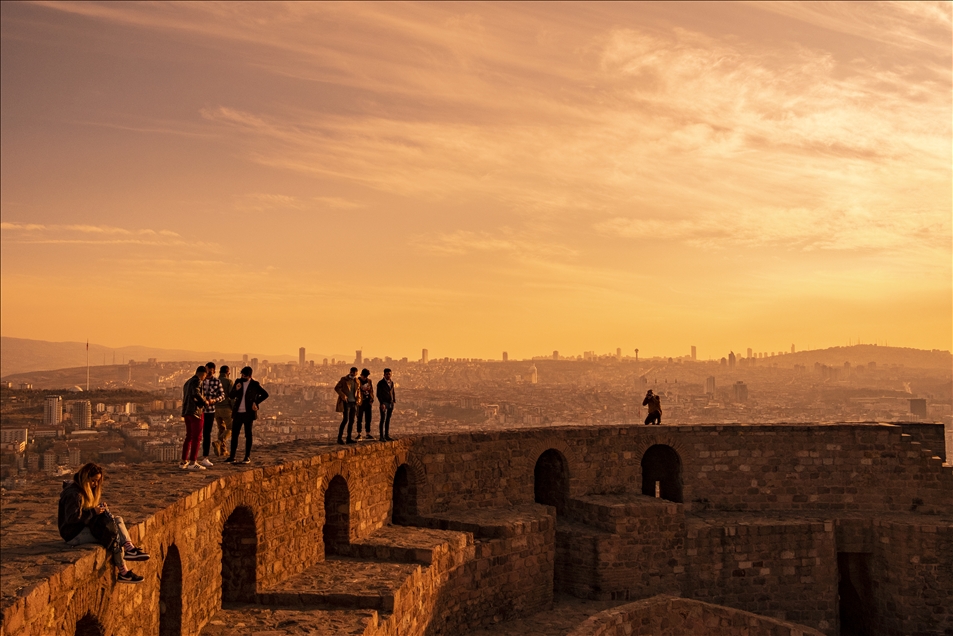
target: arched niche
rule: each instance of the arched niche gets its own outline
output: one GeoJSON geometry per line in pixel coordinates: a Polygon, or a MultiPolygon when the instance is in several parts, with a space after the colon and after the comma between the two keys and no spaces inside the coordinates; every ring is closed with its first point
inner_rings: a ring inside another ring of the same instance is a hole
{"type": "Polygon", "coordinates": [[[565,514],[569,495],[569,469],[567,460],[561,452],[555,449],[548,449],[542,453],[537,460],[534,470],[534,498],[537,503],[554,506],[559,515],[565,514]]]}
{"type": "Polygon", "coordinates": [[[659,498],[678,503],[683,503],[681,458],[672,446],[657,444],[648,448],[644,454],[641,461],[642,475],[642,494],[652,497],[656,497],[656,483],[659,487],[659,498]]]}
{"type": "Polygon", "coordinates": [[[257,591],[257,552],[258,540],[254,514],[250,508],[243,506],[236,508],[226,520],[222,533],[222,603],[245,602],[254,602],[257,591]]]}
{"type": "Polygon", "coordinates": [[[347,482],[343,476],[337,474],[329,483],[324,495],[325,520],[323,532],[325,555],[334,554],[346,554],[350,541],[350,525],[349,521],[350,505],[350,495],[347,482]]]}

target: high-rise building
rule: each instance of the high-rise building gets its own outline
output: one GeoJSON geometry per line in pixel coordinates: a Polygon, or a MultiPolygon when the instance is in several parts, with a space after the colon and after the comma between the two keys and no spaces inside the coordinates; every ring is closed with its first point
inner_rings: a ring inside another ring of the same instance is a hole
{"type": "Polygon", "coordinates": [[[62,398],[59,396],[48,396],[45,401],[44,408],[43,425],[55,425],[61,423],[63,419],[63,411],[62,398]]]}
{"type": "Polygon", "coordinates": [[[733,401],[739,403],[743,403],[747,402],[748,396],[748,390],[746,384],[742,381],[737,381],[732,387],[733,401]]]}
{"type": "Polygon", "coordinates": [[[72,420],[76,430],[86,430],[92,427],[92,408],[89,400],[81,400],[73,403],[72,408],[72,420]]]}
{"type": "Polygon", "coordinates": [[[618,361],[621,361],[622,359],[622,350],[621,348],[617,348],[616,353],[616,357],[618,361]]]}
{"type": "Polygon", "coordinates": [[[357,366],[361,366],[363,363],[363,359],[362,350],[356,350],[355,356],[355,360],[354,364],[357,366]]]}
{"type": "Polygon", "coordinates": [[[529,370],[529,378],[531,384],[538,384],[538,372],[537,368],[534,363],[529,370]]]}
{"type": "Polygon", "coordinates": [[[706,380],[706,394],[713,395],[715,392],[716,385],[714,376],[709,376],[706,380]]]}
{"type": "Polygon", "coordinates": [[[736,357],[732,350],[730,352],[728,358],[728,364],[729,368],[734,368],[736,363],[736,357]]]}
{"type": "Polygon", "coordinates": [[[558,350],[554,350],[553,352],[552,359],[554,360],[558,360],[559,358],[559,354],[558,350]]]}
{"type": "Polygon", "coordinates": [[[244,353],[242,361],[243,366],[248,366],[249,357],[246,353],[245,355],[244,353]]]}
{"type": "Polygon", "coordinates": [[[692,345],[694,346],[691,346],[691,359],[696,361],[697,357],[697,353],[696,346],[692,345]]]}
{"type": "Polygon", "coordinates": [[[747,348],[747,358],[750,359],[751,359],[753,355],[753,351],[751,347],[747,348]]]}
{"type": "Polygon", "coordinates": [[[305,347],[299,347],[299,366],[304,367],[306,363],[306,351],[305,347]]]}
{"type": "Polygon", "coordinates": [[[258,358],[252,358],[249,362],[249,367],[250,365],[254,372],[258,370],[259,362],[258,358]]]}
{"type": "Polygon", "coordinates": [[[791,346],[791,352],[792,354],[795,353],[795,346],[793,343],[791,346]]]}
{"type": "Polygon", "coordinates": [[[429,353],[428,349],[422,349],[422,353],[421,360],[425,364],[429,362],[429,353]]]}
{"type": "Polygon", "coordinates": [[[503,350],[502,356],[502,360],[505,362],[509,361],[508,360],[508,352],[504,351],[503,350]]]}

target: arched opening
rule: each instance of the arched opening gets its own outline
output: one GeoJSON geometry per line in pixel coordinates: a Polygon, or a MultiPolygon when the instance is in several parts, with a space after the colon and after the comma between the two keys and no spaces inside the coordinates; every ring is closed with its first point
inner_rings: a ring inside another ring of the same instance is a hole
{"type": "Polygon", "coordinates": [[[406,464],[401,464],[395,473],[393,485],[392,523],[396,525],[407,525],[417,513],[416,504],[416,484],[411,480],[409,468],[406,464]]]}
{"type": "Polygon", "coordinates": [[[180,555],[176,545],[172,543],[169,547],[163,564],[160,583],[159,610],[159,636],[181,636],[182,630],[182,569],[180,555]]]}
{"type": "Polygon", "coordinates": [[[222,602],[254,602],[256,596],[257,568],[257,534],[254,514],[250,508],[242,506],[235,509],[225,522],[222,535],[222,602]]]}
{"type": "Polygon", "coordinates": [[[331,480],[325,493],[325,522],[323,530],[323,535],[325,550],[325,555],[334,554],[346,554],[350,542],[349,525],[350,496],[346,480],[342,476],[338,475],[331,480]]]}
{"type": "Polygon", "coordinates": [[[641,462],[642,472],[642,495],[656,497],[656,486],[658,485],[658,496],[662,499],[679,503],[683,502],[681,467],[681,461],[677,452],[671,446],[658,444],[650,447],[644,454],[641,462]]]}
{"type": "Polygon", "coordinates": [[[558,450],[550,449],[542,453],[536,463],[534,471],[534,496],[537,503],[554,506],[559,516],[565,514],[569,493],[569,475],[568,464],[564,456],[558,450]]]}
{"type": "Polygon", "coordinates": [[[877,627],[875,620],[875,606],[873,602],[872,579],[870,572],[870,553],[837,553],[838,571],[838,587],[840,630],[840,636],[869,636],[882,632],[877,627]]]}
{"type": "Polygon", "coordinates": [[[75,632],[75,636],[105,636],[105,631],[99,620],[91,614],[87,613],[76,623],[75,632]]]}

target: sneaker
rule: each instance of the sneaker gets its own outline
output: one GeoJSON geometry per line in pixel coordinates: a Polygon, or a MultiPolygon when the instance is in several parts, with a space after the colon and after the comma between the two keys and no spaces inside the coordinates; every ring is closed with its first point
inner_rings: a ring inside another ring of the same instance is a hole
{"type": "Polygon", "coordinates": [[[234,463],[235,461],[236,460],[232,457],[229,457],[224,460],[224,463],[234,463]]]}
{"type": "Polygon", "coordinates": [[[251,462],[250,458],[249,457],[245,457],[244,459],[236,463],[245,464],[250,464],[251,462]]]}
{"type": "Polygon", "coordinates": [[[143,577],[135,574],[132,570],[126,570],[128,571],[124,574],[121,573],[117,575],[117,582],[122,583],[128,583],[137,584],[143,582],[143,577]]]}
{"type": "Polygon", "coordinates": [[[183,462],[179,464],[179,468],[182,469],[187,469],[189,465],[189,463],[187,462],[183,462]]]}
{"type": "Polygon", "coordinates": [[[195,471],[200,470],[206,470],[206,468],[200,464],[198,463],[191,463],[187,468],[187,470],[195,471]]]}
{"type": "Polygon", "coordinates": [[[124,550],[124,559],[128,561],[146,561],[150,559],[150,555],[139,548],[135,547],[129,550],[124,550]]]}
{"type": "Polygon", "coordinates": [[[209,468],[213,466],[213,463],[206,457],[205,457],[198,463],[202,466],[209,468]]]}
{"type": "Polygon", "coordinates": [[[357,434],[355,442],[356,440],[358,442],[363,441],[362,438],[361,434],[357,434]]]}

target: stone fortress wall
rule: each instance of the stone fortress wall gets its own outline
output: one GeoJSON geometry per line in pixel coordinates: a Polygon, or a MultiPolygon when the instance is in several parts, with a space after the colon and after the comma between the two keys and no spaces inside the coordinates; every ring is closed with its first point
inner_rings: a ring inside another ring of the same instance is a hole
{"type": "MultiPolygon", "coordinates": [[[[415,438],[346,448],[304,445],[265,466],[213,475],[188,494],[156,494],[153,509],[131,531],[154,558],[136,567],[147,579],[141,586],[119,586],[101,548],[67,549],[59,566],[34,571],[13,594],[4,589],[2,634],[198,634],[223,607],[249,605],[329,612],[367,611],[364,635],[461,634],[471,628],[548,609],[555,589],[581,597],[637,602],[661,594],[722,606],[716,611],[692,609],[701,620],[747,621],[736,610],[775,619],[770,630],[804,627],[838,635],[842,617],[862,621],[879,634],[953,634],[953,469],[894,425],[769,426],[571,427],[415,438]],[[331,558],[340,567],[359,568],[372,561],[396,580],[390,593],[345,593],[318,582],[320,565],[331,558]]],[[[687,605],[658,602],[623,615],[637,617],[687,605]]]]}

